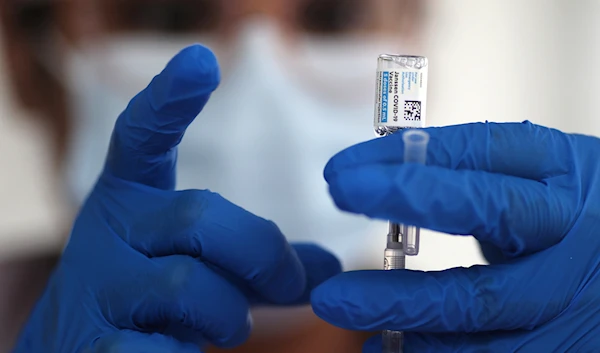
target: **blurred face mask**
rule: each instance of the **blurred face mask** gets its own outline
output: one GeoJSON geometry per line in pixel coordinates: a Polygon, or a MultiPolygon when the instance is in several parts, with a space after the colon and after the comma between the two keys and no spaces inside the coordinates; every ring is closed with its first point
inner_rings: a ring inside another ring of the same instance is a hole
{"type": "MultiPolygon", "coordinates": [[[[334,251],[341,259],[346,268],[380,267],[380,257],[369,253],[381,255],[382,241],[378,238],[369,238],[373,228],[382,225],[361,217],[343,213],[336,209],[328,194],[322,171],[328,159],[343,148],[374,137],[372,125],[375,69],[377,55],[399,46],[365,39],[334,41],[299,38],[291,45],[285,44],[276,26],[267,21],[249,21],[234,43],[222,50],[215,46],[217,55],[225,57],[222,61],[223,80],[204,110],[188,130],[179,148],[178,188],[210,189],[258,215],[275,221],[290,240],[315,242],[334,251]]],[[[163,40],[159,37],[112,37],[101,47],[70,52],[68,77],[72,93],[72,109],[76,120],[66,171],[69,188],[78,202],[83,200],[101,170],[115,120],[133,95],[145,87],[175,53],[194,41],[163,40]]],[[[195,38],[212,48],[210,41],[195,38]]]]}

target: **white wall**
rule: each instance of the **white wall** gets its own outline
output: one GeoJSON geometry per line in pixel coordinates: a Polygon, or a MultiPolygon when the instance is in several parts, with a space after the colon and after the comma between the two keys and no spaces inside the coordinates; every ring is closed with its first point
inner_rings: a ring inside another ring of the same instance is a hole
{"type": "Polygon", "coordinates": [[[594,0],[561,1],[556,0],[560,4],[562,35],[560,39],[562,43],[560,49],[561,65],[557,67],[562,73],[562,81],[566,87],[561,90],[562,116],[556,126],[565,131],[589,134],[600,136],[600,121],[599,117],[600,101],[598,97],[600,89],[600,1],[594,0]]]}

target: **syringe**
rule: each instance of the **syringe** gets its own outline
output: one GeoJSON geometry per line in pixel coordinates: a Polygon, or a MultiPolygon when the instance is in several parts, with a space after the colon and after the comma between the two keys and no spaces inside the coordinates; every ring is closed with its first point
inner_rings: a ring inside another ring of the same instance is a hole
{"type": "MultiPolygon", "coordinates": [[[[387,241],[387,245],[384,254],[384,270],[405,269],[405,255],[412,256],[417,255],[419,251],[420,233],[420,228],[411,225],[397,224],[389,222],[387,241]]],[[[403,131],[404,153],[404,163],[412,163],[425,164],[426,160],[429,137],[428,133],[422,130],[415,129],[403,131]]],[[[384,353],[402,353],[403,341],[403,333],[400,331],[384,330],[382,333],[384,353]]]]}
{"type": "MultiPolygon", "coordinates": [[[[375,107],[374,126],[377,136],[385,136],[398,132],[403,131],[404,151],[404,163],[425,163],[429,136],[425,131],[417,130],[402,131],[409,128],[420,128],[425,127],[428,62],[427,58],[420,56],[411,56],[383,54],[379,56],[377,68],[377,87],[375,107]]],[[[415,256],[419,253],[420,228],[390,222],[388,227],[387,244],[384,254],[384,270],[405,269],[405,256],[415,256]]],[[[403,333],[399,331],[383,330],[383,353],[403,353],[403,333]]]]}

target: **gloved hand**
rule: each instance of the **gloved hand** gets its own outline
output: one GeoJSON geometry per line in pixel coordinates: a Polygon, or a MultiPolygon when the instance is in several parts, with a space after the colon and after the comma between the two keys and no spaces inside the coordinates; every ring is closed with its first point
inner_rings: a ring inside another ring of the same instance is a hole
{"type": "Polygon", "coordinates": [[[179,53],[143,92],[135,97],[117,120],[104,170],[76,219],[69,242],[61,259],[22,333],[15,349],[16,353],[102,353],[199,352],[198,347],[210,342],[223,348],[238,345],[248,337],[250,331],[249,308],[251,304],[298,304],[308,301],[311,289],[327,278],[340,272],[340,264],[334,256],[313,245],[289,245],[274,223],[260,218],[207,190],[174,191],[177,146],[187,127],[202,109],[221,78],[216,59],[209,50],[201,46],[192,46],[179,53]]]}
{"type": "MultiPolygon", "coordinates": [[[[597,157],[600,150],[600,140],[590,136],[571,135],[525,122],[501,124],[485,123],[426,129],[430,136],[427,165],[402,164],[403,144],[401,134],[374,140],[344,150],[331,159],[324,171],[332,197],[341,209],[375,218],[410,224],[455,235],[472,234],[482,243],[504,254],[490,265],[430,272],[404,270],[348,272],[332,278],[313,291],[312,304],[316,314],[330,323],[347,329],[370,330],[405,330],[405,352],[462,352],[536,353],[597,352],[600,346],[600,165],[597,157]]],[[[364,352],[381,352],[381,336],[376,336],[365,344],[364,352]]]]}

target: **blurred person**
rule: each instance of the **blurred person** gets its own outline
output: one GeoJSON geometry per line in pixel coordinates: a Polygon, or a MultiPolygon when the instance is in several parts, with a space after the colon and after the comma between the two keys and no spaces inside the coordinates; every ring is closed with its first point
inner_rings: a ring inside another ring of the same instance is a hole
{"type": "MultiPolygon", "coordinates": [[[[122,110],[104,151],[100,155],[78,148],[70,159],[73,165],[100,160],[95,183],[75,175],[72,179],[91,185],[72,189],[84,201],[65,251],[18,341],[15,352],[46,351],[167,351],[198,352],[198,346],[208,342],[224,347],[237,346],[246,340],[252,327],[249,305],[287,306],[307,303],[310,295],[313,311],[329,323],[351,330],[405,330],[407,352],[495,351],[500,352],[589,351],[598,346],[597,251],[598,168],[597,160],[589,158],[600,145],[598,138],[566,134],[531,124],[473,124],[427,129],[431,136],[428,167],[402,164],[401,135],[358,143],[369,138],[354,133],[349,122],[360,107],[342,112],[327,106],[340,90],[324,81],[312,85],[302,79],[323,77],[308,67],[286,77],[271,55],[252,55],[252,47],[271,54],[277,37],[268,21],[262,20],[249,25],[250,38],[240,38],[241,57],[254,65],[269,64],[252,77],[249,64],[230,65],[235,78],[222,77],[216,57],[205,46],[188,46],[171,59],[163,71],[122,110]],[[289,202],[301,193],[278,199],[279,194],[296,190],[311,193],[306,206],[319,206],[318,183],[303,185],[314,178],[310,163],[301,161],[305,155],[319,156],[324,153],[325,178],[336,206],[355,215],[412,224],[452,234],[474,234],[492,265],[433,272],[407,271],[356,271],[340,274],[341,266],[331,252],[314,245],[287,241],[280,229],[292,240],[311,240],[331,248],[348,268],[371,267],[350,248],[337,245],[349,241],[366,248],[367,220],[332,212],[325,222],[289,202]],[[197,180],[221,193],[190,189],[174,191],[175,184],[186,185],[185,145],[189,139],[192,165],[186,176],[192,188],[197,180]],[[346,141],[335,141],[332,129],[342,126],[346,141]],[[245,210],[259,211],[279,223],[280,227],[245,210]],[[175,168],[179,144],[181,176],[176,181],[175,168]],[[206,124],[191,124],[201,110],[206,124]],[[306,223],[313,221],[322,233],[313,234],[306,223]],[[313,119],[312,111],[319,119],[294,125],[294,119],[313,119]],[[334,145],[333,152],[319,146],[319,141],[334,145]],[[354,145],[329,158],[342,147],[336,143],[354,145]],[[295,138],[303,153],[293,154],[295,138]],[[285,84],[297,78],[298,88],[285,84]],[[263,124],[246,123],[253,116],[263,124]],[[191,154],[209,150],[200,158],[191,154]],[[250,184],[258,193],[243,189],[250,184]],[[277,125],[283,116],[291,121],[277,125]],[[246,96],[248,89],[261,94],[246,96]],[[265,196],[276,203],[270,208],[265,196]],[[319,99],[310,99],[316,89],[319,99]]],[[[243,346],[241,351],[359,351],[363,337],[316,328],[293,336],[281,327],[256,346],[243,346]]],[[[76,93],[95,92],[91,99],[84,94],[77,101],[95,103],[96,113],[120,100],[116,96],[96,103],[97,97],[108,97],[133,78],[101,90],[89,88],[76,77],[101,78],[116,70],[121,78],[137,66],[92,51],[93,55],[73,54],[72,82],[81,82],[76,93]],[[87,65],[97,55],[103,59],[92,68],[87,65]]],[[[101,113],[80,125],[88,148],[104,132],[101,113]]],[[[376,336],[365,345],[365,352],[381,351],[381,337],[376,336]]],[[[272,320],[278,326],[302,317],[298,312],[272,320]]],[[[214,44],[223,72],[229,63],[214,44]]],[[[340,75],[343,88],[352,88],[340,75]]],[[[84,113],[94,111],[88,108],[73,109],[84,113]]],[[[332,62],[339,64],[338,49],[332,62]]]]}
{"type": "MultiPolygon", "coordinates": [[[[413,0],[384,1],[322,1],[306,0],[280,1],[203,0],[155,1],[7,1],[0,6],[10,69],[18,96],[25,106],[37,111],[54,136],[57,171],[63,175],[75,209],[82,203],[101,170],[110,135],[116,119],[131,97],[148,83],[182,47],[198,42],[208,45],[218,57],[223,75],[220,89],[215,92],[206,108],[203,120],[191,126],[179,150],[178,188],[202,187],[217,191],[238,204],[266,218],[275,220],[286,236],[294,240],[315,241],[337,252],[347,268],[379,267],[379,257],[362,256],[356,241],[374,229],[373,223],[337,211],[326,194],[321,170],[329,156],[344,147],[373,136],[369,126],[374,86],[372,67],[378,55],[385,51],[418,52],[418,34],[424,15],[424,4],[413,0]]],[[[313,351],[324,342],[330,345],[318,348],[328,352],[360,349],[361,335],[335,329],[316,319],[308,307],[295,309],[259,310],[255,313],[256,334],[246,348],[263,350],[265,344],[276,351],[313,351]],[[318,343],[312,343],[306,337],[314,338],[318,343]],[[297,344],[301,339],[307,346],[297,344]]],[[[377,254],[382,244],[371,242],[377,254]]]]}

